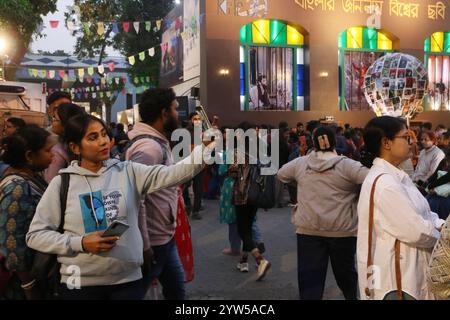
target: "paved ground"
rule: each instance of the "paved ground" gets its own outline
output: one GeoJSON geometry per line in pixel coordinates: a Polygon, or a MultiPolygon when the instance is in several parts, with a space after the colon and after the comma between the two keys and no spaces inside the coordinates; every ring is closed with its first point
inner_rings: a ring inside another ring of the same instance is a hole
{"type": "MultiPolygon", "coordinates": [[[[266,249],[265,257],[272,263],[272,267],[266,278],[260,282],[255,282],[256,269],[251,263],[250,273],[241,273],[235,269],[238,257],[225,256],[221,254],[222,249],[229,246],[228,241],[228,226],[219,223],[219,215],[218,200],[213,201],[204,200],[205,209],[202,213],[203,220],[192,220],[191,224],[195,259],[195,279],[187,285],[188,299],[223,299],[286,300],[298,299],[296,241],[295,230],[290,221],[290,208],[273,209],[266,212],[258,210],[258,223],[264,238],[266,249]]],[[[324,299],[343,299],[341,292],[337,287],[332,273],[329,268],[324,299]]]]}

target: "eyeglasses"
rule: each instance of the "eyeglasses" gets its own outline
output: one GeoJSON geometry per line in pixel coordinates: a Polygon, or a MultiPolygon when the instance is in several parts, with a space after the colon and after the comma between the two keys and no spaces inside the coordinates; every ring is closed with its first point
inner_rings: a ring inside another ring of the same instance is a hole
{"type": "Polygon", "coordinates": [[[398,136],[394,136],[394,138],[400,138],[406,140],[408,144],[412,144],[412,139],[410,135],[400,135],[398,136]]]}

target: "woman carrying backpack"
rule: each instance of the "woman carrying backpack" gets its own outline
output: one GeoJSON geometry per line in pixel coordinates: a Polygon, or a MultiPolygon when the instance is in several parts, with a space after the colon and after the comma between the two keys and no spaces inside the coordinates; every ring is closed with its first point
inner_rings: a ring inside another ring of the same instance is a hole
{"type": "MultiPolygon", "coordinates": [[[[248,257],[249,253],[253,256],[258,266],[257,275],[257,281],[262,280],[271,266],[270,262],[265,259],[257,245],[253,239],[253,235],[252,226],[254,222],[258,208],[248,202],[248,191],[252,176],[252,171],[256,166],[250,164],[250,156],[247,151],[241,155],[238,147],[235,153],[235,163],[228,168],[228,175],[234,178],[233,193],[233,204],[235,205],[236,219],[238,233],[243,243],[243,254],[237,266],[238,270],[246,272],[249,268],[248,263],[248,257]],[[244,164],[238,164],[240,158],[245,159],[244,164]]],[[[245,145],[245,150],[249,151],[249,144],[257,142],[255,141],[246,142],[245,137],[239,136],[237,138],[238,145],[241,144],[245,145]]],[[[238,126],[245,131],[250,129],[251,125],[247,123],[243,123],[238,126]]]]}
{"type": "Polygon", "coordinates": [[[22,299],[39,299],[44,296],[31,274],[32,265],[35,251],[27,247],[25,237],[39,201],[48,185],[39,173],[48,167],[52,160],[53,155],[51,150],[56,140],[49,132],[34,125],[27,125],[14,135],[3,139],[5,149],[2,159],[10,166],[7,170],[4,177],[0,183],[0,254],[6,262],[6,267],[12,274],[7,286],[5,298],[13,300],[22,299]]]}
{"type": "MultiPolygon", "coordinates": [[[[138,214],[142,195],[180,184],[190,179],[203,168],[203,164],[192,164],[192,160],[201,158],[202,146],[196,147],[190,157],[173,166],[148,166],[128,161],[124,162],[110,158],[110,141],[105,123],[95,117],[85,114],[70,119],[65,129],[65,138],[71,151],[79,159],[60,172],[70,174],[70,179],[65,214],[65,221],[62,235],[57,230],[60,220],[60,202],[59,197],[61,180],[59,176],[53,179],[39,204],[27,236],[27,242],[30,247],[45,253],[56,254],[61,265],[61,294],[63,299],[104,299],[108,300],[127,299],[142,299],[145,294],[142,280],[143,250],[143,240],[138,224],[138,214]],[[129,228],[122,236],[102,237],[103,232],[116,220],[127,224],[129,228]],[[69,290],[74,287],[79,290],[69,290]]],[[[146,258],[151,256],[151,252],[145,252],[146,258]]]]}

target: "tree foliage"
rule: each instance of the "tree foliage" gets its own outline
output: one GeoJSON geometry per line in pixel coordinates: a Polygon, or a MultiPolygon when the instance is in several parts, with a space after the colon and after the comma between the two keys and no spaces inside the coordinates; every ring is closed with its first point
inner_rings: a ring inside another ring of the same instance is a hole
{"type": "MultiPolygon", "coordinates": [[[[173,7],[173,1],[149,0],[75,0],[74,4],[80,8],[80,18],[81,22],[89,22],[93,24],[88,32],[85,28],[79,28],[75,34],[77,38],[75,52],[80,58],[89,57],[100,56],[100,64],[103,58],[106,47],[112,47],[125,56],[134,55],[145,50],[159,45],[161,41],[161,32],[154,29],[154,21],[164,18],[170,11],[173,7]],[[129,33],[123,32],[121,22],[152,21],[152,30],[148,33],[141,23],[139,35],[135,33],[131,24],[129,33]],[[105,35],[101,36],[97,34],[96,22],[105,22],[105,35]],[[118,22],[121,31],[118,35],[112,32],[111,22],[118,22]]],[[[156,84],[159,75],[160,55],[160,51],[156,50],[156,54],[152,59],[148,58],[143,61],[137,59],[135,65],[131,68],[130,73],[132,77],[150,76],[156,84]]],[[[72,17],[65,15],[69,19],[72,17]]]]}
{"type": "Polygon", "coordinates": [[[9,44],[7,53],[13,65],[19,65],[23,57],[28,50],[29,46],[33,39],[33,35],[40,36],[38,28],[42,21],[42,17],[51,12],[55,12],[57,0],[0,0],[0,35],[6,38],[9,44]]]}

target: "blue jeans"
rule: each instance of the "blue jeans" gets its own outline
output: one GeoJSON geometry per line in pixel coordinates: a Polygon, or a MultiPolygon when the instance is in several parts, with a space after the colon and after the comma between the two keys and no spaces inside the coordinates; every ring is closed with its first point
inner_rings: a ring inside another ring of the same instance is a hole
{"type": "Polygon", "coordinates": [[[186,297],[184,269],[179,256],[174,238],[169,243],[159,246],[152,246],[154,256],[153,257],[153,263],[150,270],[150,274],[146,281],[146,286],[155,279],[158,279],[162,286],[164,298],[167,300],[184,300],[186,297]]]}

